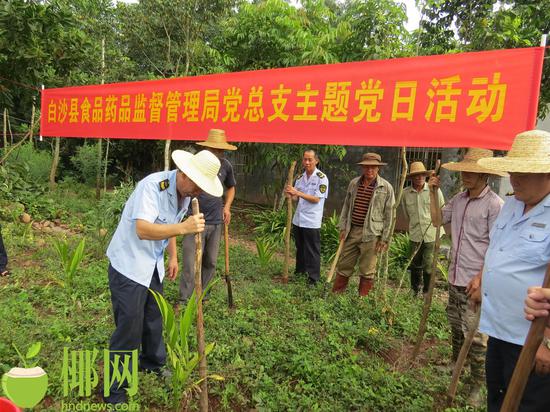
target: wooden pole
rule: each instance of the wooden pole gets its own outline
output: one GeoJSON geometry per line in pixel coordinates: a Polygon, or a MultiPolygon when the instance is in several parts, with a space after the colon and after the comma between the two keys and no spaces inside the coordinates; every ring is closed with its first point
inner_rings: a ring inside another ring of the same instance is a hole
{"type": "Polygon", "coordinates": [[[390,234],[388,242],[388,249],[382,253],[384,266],[384,270],[383,274],[384,278],[384,283],[381,289],[382,297],[385,302],[386,298],[387,283],[389,276],[389,244],[392,240],[395,228],[397,217],[397,211],[401,203],[408,171],[408,165],[406,157],[406,147],[401,147],[400,153],[401,159],[401,172],[398,189],[396,196],[395,203],[392,209],[392,219],[390,225],[390,234]]]}
{"type": "Polygon", "coordinates": [[[57,137],[53,139],[55,142],[51,168],[50,172],[49,181],[50,190],[51,190],[55,189],[56,183],[56,179],[55,181],[58,165],[59,165],[60,149],[60,139],[61,138],[57,137]]]}
{"type": "MultiPolygon", "coordinates": [[[[287,199],[287,218],[285,238],[285,253],[282,279],[284,283],[288,282],[288,273],[290,257],[290,237],[291,231],[292,209],[292,199],[290,195],[287,199]]],[[[296,164],[296,161],[293,161],[289,169],[287,180],[287,185],[292,185],[293,181],[294,172],[296,164]]]]}
{"type": "MultiPolygon", "coordinates": [[[[411,364],[415,361],[419,353],[427,327],[427,322],[431,306],[432,298],[436,275],[438,257],[440,245],[440,240],[441,218],[438,217],[434,223],[436,224],[436,235],[433,255],[431,275],[430,279],[428,292],[425,295],[422,317],[420,322],[415,346],[412,355],[411,364]]],[[[438,188],[432,187],[430,190],[430,209],[437,214],[437,217],[441,215],[438,199],[438,188]]],[[[440,161],[437,159],[435,171],[435,175],[438,175],[440,167],[440,161]]]]}
{"type": "MultiPolygon", "coordinates": [[[[99,200],[101,197],[101,181],[103,153],[102,142],[102,138],[99,138],[98,141],[97,153],[98,159],[97,159],[96,182],[96,193],[95,191],[96,200],[99,200]]],[[[101,45],[101,83],[103,86],[105,79],[104,81],[105,75],[105,38],[102,38],[101,45]]]]}
{"type": "Polygon", "coordinates": [[[470,329],[463,343],[453,370],[451,381],[448,391],[447,396],[448,408],[452,405],[456,395],[459,379],[461,375],[467,356],[476,333],[478,329],[481,311],[478,306],[475,313],[475,320],[470,329]]]}
{"type": "Polygon", "coordinates": [[[229,236],[228,225],[224,223],[224,236],[225,258],[225,279],[227,287],[228,297],[228,304],[229,308],[234,308],[234,303],[233,299],[232,288],[229,269],[229,236]]]}
{"type": "Polygon", "coordinates": [[[110,140],[108,137],[106,140],[106,149],[104,162],[103,179],[103,191],[105,194],[106,190],[106,186],[107,176],[108,166],[109,152],[110,140]]]}
{"type": "MultiPolygon", "coordinates": [[[[202,241],[201,234],[197,233],[195,236],[195,295],[197,307],[197,338],[199,361],[199,378],[201,379],[200,404],[200,412],[208,412],[207,368],[207,365],[205,353],[205,345],[204,326],[202,302],[202,280],[201,273],[202,251],[202,241]]],[[[192,199],[192,206],[193,214],[195,215],[199,213],[199,205],[197,197],[192,199]]]]}
{"type": "Polygon", "coordinates": [[[3,115],[3,143],[4,153],[6,152],[8,147],[7,132],[7,108],[4,108],[3,115]]]}
{"type": "MultiPolygon", "coordinates": [[[[506,394],[500,412],[516,412],[521,401],[526,384],[533,367],[536,353],[542,341],[548,317],[540,317],[532,321],[528,334],[515,367],[512,377],[508,386],[506,394]]],[[[545,288],[550,288],[550,262],[547,267],[542,287],[545,288]]],[[[540,396],[548,396],[548,394],[540,394],[540,396]]]]}
{"type": "Polygon", "coordinates": [[[327,283],[331,282],[334,276],[335,270],[345,241],[345,239],[341,239],[334,258],[327,276],[327,283]]]}

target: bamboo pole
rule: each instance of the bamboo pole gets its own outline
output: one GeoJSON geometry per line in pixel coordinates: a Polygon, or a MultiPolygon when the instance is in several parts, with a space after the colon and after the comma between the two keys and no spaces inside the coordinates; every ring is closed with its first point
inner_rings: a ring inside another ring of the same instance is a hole
{"type": "MultiPolygon", "coordinates": [[[[418,252],[420,248],[422,243],[421,242],[416,244],[416,246],[411,255],[408,259],[403,269],[397,289],[395,291],[394,297],[391,305],[390,306],[391,308],[396,307],[397,299],[401,289],[406,274],[410,265],[418,252]]],[[[428,225],[424,231],[422,237],[423,238],[426,234],[430,227],[430,225],[428,225]]]]}
{"type": "Polygon", "coordinates": [[[224,237],[225,259],[225,279],[227,287],[228,297],[228,304],[229,308],[234,308],[234,303],[233,299],[232,288],[229,269],[229,234],[228,225],[224,223],[224,237]]]}
{"type": "Polygon", "coordinates": [[[4,108],[3,115],[3,146],[4,152],[7,151],[8,146],[7,135],[7,108],[4,108]]]}
{"type": "MultiPolygon", "coordinates": [[[[287,217],[285,239],[285,253],[283,271],[282,279],[284,283],[288,282],[288,273],[290,257],[290,237],[291,231],[292,209],[292,197],[288,195],[287,202],[287,217]]],[[[293,161],[289,169],[287,180],[287,185],[292,185],[293,181],[294,172],[296,165],[296,161],[293,161]]]]}
{"type": "Polygon", "coordinates": [[[468,354],[472,343],[479,326],[480,315],[481,311],[478,306],[475,313],[476,316],[474,321],[470,328],[461,348],[460,352],[454,367],[451,380],[447,394],[447,403],[448,407],[451,407],[456,395],[459,380],[468,354]]]}
{"type": "Polygon", "coordinates": [[[333,279],[336,267],[345,241],[345,239],[341,239],[334,258],[327,276],[327,283],[330,283],[333,279]]]}
{"type": "MultiPolygon", "coordinates": [[[[533,368],[536,353],[542,341],[548,317],[539,317],[532,321],[528,334],[515,367],[512,377],[508,386],[504,400],[500,412],[515,412],[518,410],[528,378],[533,368]]],[[[550,262],[546,270],[542,286],[544,288],[550,288],[550,262]]],[[[540,394],[540,396],[548,396],[548,394],[540,394]]]]}
{"type": "MultiPolygon", "coordinates": [[[[200,412],[208,412],[207,368],[207,365],[205,353],[205,345],[204,326],[202,302],[202,280],[201,273],[202,251],[202,241],[201,234],[197,233],[195,236],[195,295],[197,307],[197,340],[199,360],[199,377],[201,381],[200,385],[201,389],[200,394],[200,412]]],[[[199,205],[197,197],[192,199],[192,206],[193,214],[195,215],[199,213],[199,205]]]]}
{"type": "Polygon", "coordinates": [[[387,283],[389,275],[389,243],[391,242],[395,228],[397,217],[397,211],[402,200],[408,169],[408,165],[406,157],[406,147],[401,147],[400,153],[401,155],[401,173],[400,177],[398,190],[394,205],[392,209],[392,220],[390,224],[390,234],[388,244],[388,249],[383,253],[384,271],[384,282],[382,290],[382,296],[385,302],[386,297],[387,283]]]}
{"type": "MultiPolygon", "coordinates": [[[[436,226],[436,236],[433,254],[432,267],[428,291],[425,295],[424,300],[422,317],[420,322],[415,345],[412,355],[411,364],[415,361],[419,353],[427,327],[427,322],[431,305],[434,286],[435,282],[440,244],[441,216],[441,211],[439,207],[438,196],[438,187],[430,187],[430,207],[432,212],[435,213],[437,217],[434,222],[436,226]]],[[[435,175],[438,175],[440,167],[440,161],[437,159],[435,171],[435,175]]]]}

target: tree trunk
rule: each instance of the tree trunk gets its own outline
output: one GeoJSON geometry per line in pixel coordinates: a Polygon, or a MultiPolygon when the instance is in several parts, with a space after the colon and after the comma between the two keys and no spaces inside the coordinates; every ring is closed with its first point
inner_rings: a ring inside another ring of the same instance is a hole
{"type": "MultiPolygon", "coordinates": [[[[97,150],[98,154],[97,166],[96,175],[96,198],[98,201],[101,197],[101,170],[103,154],[102,139],[100,138],[98,142],[98,146],[97,150]]],[[[105,71],[105,38],[102,38],[101,45],[101,84],[104,85],[105,71]]]]}
{"type": "Polygon", "coordinates": [[[101,196],[101,179],[102,163],[103,151],[102,144],[102,140],[100,137],[98,140],[97,154],[98,160],[97,158],[96,180],[96,200],[100,200],[101,196]]]}
{"type": "Polygon", "coordinates": [[[3,126],[3,138],[4,146],[3,144],[4,150],[6,150],[8,145],[7,136],[7,108],[4,109],[3,126]]]}
{"type": "Polygon", "coordinates": [[[60,138],[58,137],[56,138],[55,139],[55,145],[50,174],[49,179],[49,185],[51,190],[55,189],[56,184],[55,177],[56,179],[57,170],[59,162],[60,150],[60,138]]]}
{"type": "Polygon", "coordinates": [[[105,194],[106,190],[106,183],[108,164],[109,149],[110,143],[110,139],[107,139],[106,142],[106,150],[104,163],[103,182],[103,191],[105,194]]]}
{"type": "Polygon", "coordinates": [[[164,170],[167,171],[170,169],[170,152],[171,140],[169,139],[165,141],[164,158],[164,170]]]}

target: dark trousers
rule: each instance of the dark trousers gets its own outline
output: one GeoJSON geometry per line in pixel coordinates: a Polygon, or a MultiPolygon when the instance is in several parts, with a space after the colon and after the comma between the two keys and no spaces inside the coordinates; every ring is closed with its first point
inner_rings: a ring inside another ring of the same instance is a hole
{"type": "Polygon", "coordinates": [[[293,225],[292,230],[296,246],[296,273],[306,273],[310,282],[317,282],[320,278],[320,229],[303,228],[293,225]]]}
{"type": "Polygon", "coordinates": [[[413,252],[418,246],[418,250],[409,267],[411,275],[411,288],[415,294],[419,292],[421,281],[423,285],[422,289],[424,293],[428,292],[431,275],[434,246],[435,242],[426,242],[422,241],[419,247],[417,242],[411,242],[413,252]]]}
{"type": "Polygon", "coordinates": [[[8,261],[6,250],[3,241],[1,231],[1,227],[0,230],[0,272],[2,272],[6,270],[8,261]]]}
{"type": "MultiPolygon", "coordinates": [[[[489,336],[486,358],[486,376],[488,395],[487,412],[496,412],[500,411],[508,385],[510,381],[517,361],[521,352],[522,346],[509,343],[489,336]]],[[[545,412],[550,411],[550,375],[537,375],[534,371],[530,374],[518,411],[521,412],[545,412]]]]}
{"type": "MultiPolygon", "coordinates": [[[[166,363],[166,351],[162,336],[162,316],[153,295],[149,292],[148,288],[133,281],[121,274],[109,265],[108,273],[114,317],[116,328],[111,338],[109,351],[130,351],[138,348],[139,354],[139,369],[158,372],[166,363]]],[[[105,401],[112,403],[127,402],[126,392],[127,382],[122,382],[122,386],[118,387],[119,382],[115,382],[111,385],[109,397],[105,401]]],[[[163,288],[156,268],[149,288],[162,294],[163,288]]],[[[111,352],[111,362],[115,356],[111,352]]],[[[111,371],[109,375],[113,376],[111,363],[111,371]]]]}
{"type": "MultiPolygon", "coordinates": [[[[211,225],[207,224],[204,231],[201,232],[202,246],[202,258],[201,271],[202,291],[206,289],[209,283],[215,277],[217,259],[219,250],[221,234],[223,228],[222,224],[211,225]]],[[[183,250],[183,269],[180,281],[180,299],[185,302],[190,298],[194,290],[195,282],[195,271],[194,273],[196,244],[195,243],[195,234],[183,236],[182,244],[183,250]]]]}

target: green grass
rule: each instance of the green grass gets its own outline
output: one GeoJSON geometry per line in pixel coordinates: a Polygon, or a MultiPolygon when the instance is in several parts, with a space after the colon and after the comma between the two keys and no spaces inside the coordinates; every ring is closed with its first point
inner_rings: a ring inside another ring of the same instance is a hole
{"type": "MultiPolygon", "coordinates": [[[[451,376],[439,370],[449,359],[448,331],[443,302],[444,291],[440,290],[431,314],[426,339],[429,343],[417,366],[408,369],[405,359],[413,344],[421,313],[421,301],[410,298],[404,289],[392,310],[396,316],[391,320],[379,293],[359,300],[356,281],[352,281],[348,290],[343,296],[333,296],[327,284],[308,289],[304,279],[291,279],[287,285],[274,280],[281,273],[282,262],[276,257],[263,268],[254,252],[233,240],[230,248],[232,281],[236,308],[232,312],[227,308],[225,282],[218,282],[204,306],[206,341],[217,343],[208,360],[209,372],[225,376],[225,381],[209,381],[210,402],[213,409],[223,411],[424,411],[439,409],[451,376]]],[[[62,269],[53,247],[53,235],[31,230],[12,220],[3,220],[2,231],[10,257],[12,277],[0,280],[0,374],[19,364],[12,342],[24,353],[33,342],[43,342],[38,364],[48,372],[50,382],[46,399],[35,410],[59,411],[62,397],[61,371],[63,346],[74,350],[107,348],[113,328],[106,258],[94,252],[98,246],[93,236],[86,237],[86,254],[76,275],[70,296],[54,281],[62,275],[62,269]]],[[[140,375],[139,401],[142,410],[169,411],[172,400],[170,386],[153,376],[140,375]]],[[[66,194],[67,202],[60,204],[74,227],[78,227],[78,216],[84,211],[78,197],[66,194]]],[[[177,302],[177,283],[165,281],[165,296],[172,305],[177,302]]],[[[190,394],[188,401],[188,410],[198,410],[198,394],[190,394]]],[[[98,401],[102,383],[101,379],[92,400],[98,401]]],[[[68,232],[74,243],[83,234],[68,232]]],[[[223,271],[223,254],[218,261],[218,273],[223,271]]],[[[233,213],[237,228],[240,217],[233,213]]]]}

